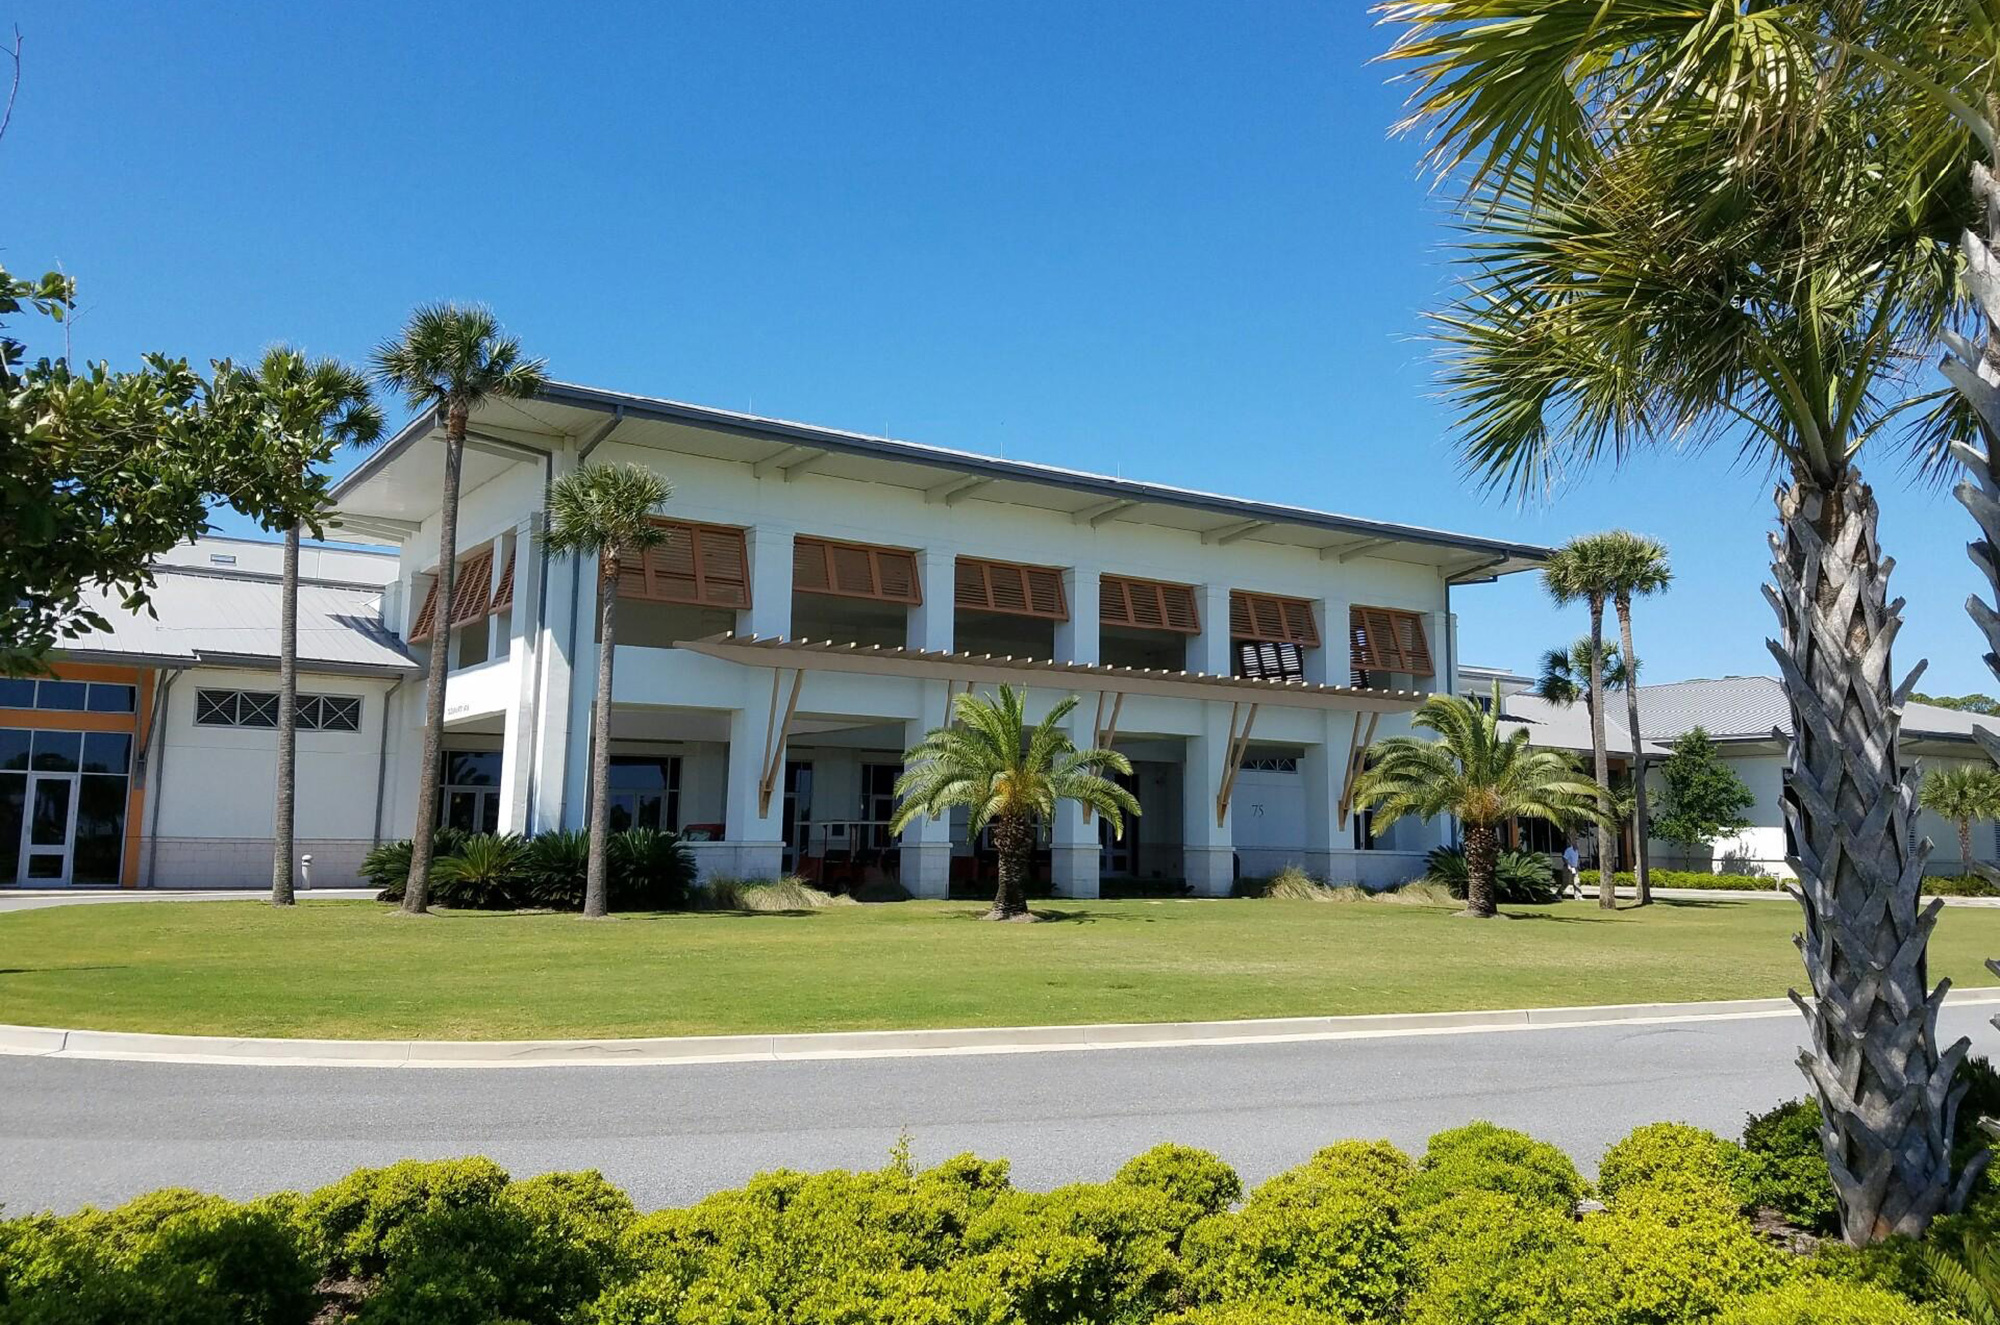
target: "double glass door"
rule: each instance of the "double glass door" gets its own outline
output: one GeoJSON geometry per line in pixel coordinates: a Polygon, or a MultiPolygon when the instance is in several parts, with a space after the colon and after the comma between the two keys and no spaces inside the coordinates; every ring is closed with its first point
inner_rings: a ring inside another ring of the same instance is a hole
{"type": "Polygon", "coordinates": [[[30,772],[27,781],[27,795],[22,828],[20,882],[27,884],[57,885],[70,883],[73,871],[73,851],[78,803],[78,775],[67,773],[30,772]]]}

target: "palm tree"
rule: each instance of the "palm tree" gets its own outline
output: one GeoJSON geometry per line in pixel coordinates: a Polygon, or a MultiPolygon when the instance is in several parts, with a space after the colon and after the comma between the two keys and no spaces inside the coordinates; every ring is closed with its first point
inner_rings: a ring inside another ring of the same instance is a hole
{"type": "Polygon", "coordinates": [[[400,338],[381,343],[373,354],[376,380],[402,393],[411,410],[432,410],[445,424],[446,438],[436,591],[440,614],[430,653],[425,690],[425,722],[410,875],[402,906],[405,914],[426,914],[436,825],[446,675],[448,670],[450,604],[454,593],[458,504],[464,447],[471,411],[489,398],[530,398],[546,383],[543,360],[523,360],[517,339],[503,335],[490,309],[445,303],[424,305],[413,312],[400,338]]]}
{"type": "MultiPolygon", "coordinates": [[[[1587,676],[1594,779],[1600,789],[1610,785],[1604,706],[1594,700],[1606,692],[1605,651],[1603,636],[1604,609],[1612,587],[1606,548],[1595,535],[1570,540],[1551,556],[1542,571],[1543,587],[1559,608],[1581,600],[1588,606],[1590,627],[1584,646],[1583,669],[1587,676]]],[[[1616,897],[1609,852],[1598,850],[1599,907],[1615,910],[1616,897]]],[[[1612,807],[1606,791],[1599,804],[1600,820],[1609,822],[1612,807]]]]}
{"type": "Polygon", "coordinates": [[[589,920],[608,915],[609,752],[619,577],[624,556],[641,556],[667,539],[667,531],[652,518],[673,493],[672,483],[637,465],[591,465],[564,476],[550,488],[547,548],[550,555],[597,555],[600,635],[593,723],[589,853],[582,915],[589,920]]]}
{"type": "Polygon", "coordinates": [[[1965,1199],[1951,1169],[1952,1078],[1969,1042],[1938,1048],[1923,953],[1936,915],[1915,905],[1924,849],[1909,840],[1916,790],[1896,761],[1904,685],[1893,684],[1889,646],[1901,624],[1858,455],[1867,442],[1900,432],[1910,454],[1925,455],[1924,429],[1905,426],[1927,402],[1910,380],[1943,336],[1958,296],[1950,254],[1938,246],[1939,195],[1914,188],[1895,135],[1883,134],[1884,79],[1841,77],[1840,62],[1805,59],[1773,6],[1619,6],[1592,0],[1396,0],[1389,15],[1411,27],[1394,54],[1417,64],[1416,122],[1440,127],[1435,163],[1470,180],[1466,293],[1438,322],[1470,468],[1517,493],[1544,491],[1595,461],[1621,462],[1642,446],[1668,446],[1685,455],[1726,440],[1782,476],[1769,598],[1781,626],[1772,648],[1791,704],[1795,732],[1786,806],[1796,840],[1811,1046],[1801,1059],[1821,1106],[1826,1151],[1850,1242],[1920,1234],[1933,1216],[1965,1199]]]}
{"type": "MultiPolygon", "coordinates": [[[[332,358],[310,360],[299,351],[280,344],[267,350],[257,368],[217,373],[233,403],[255,413],[258,429],[270,442],[296,451],[302,469],[328,461],[343,446],[366,446],[378,440],[384,423],[364,375],[332,358]]],[[[301,510],[286,520],[281,587],[277,757],[271,901],[276,906],[294,905],[297,667],[297,611],[301,523],[321,513],[301,510]]]]}
{"type": "Polygon", "coordinates": [[[1631,748],[1632,819],[1636,850],[1635,881],[1638,906],[1650,905],[1650,819],[1646,782],[1647,766],[1639,712],[1638,657],[1633,648],[1632,604],[1635,597],[1650,597],[1664,591],[1673,578],[1665,546],[1656,540],[1621,529],[1594,536],[1605,545],[1604,560],[1610,572],[1613,605],[1620,624],[1620,652],[1632,676],[1624,687],[1631,748]]]}
{"type": "Polygon", "coordinates": [[[1404,735],[1376,742],[1368,751],[1369,765],[1353,784],[1353,804],[1372,809],[1378,829],[1412,813],[1425,821],[1446,813],[1463,825],[1468,878],[1466,917],[1489,918],[1496,915],[1495,883],[1500,827],[1510,819],[1537,818],[1562,826],[1597,817],[1603,789],[1583,775],[1569,755],[1531,748],[1527,731],[1519,728],[1504,739],[1499,735],[1500,694],[1496,684],[1490,711],[1458,695],[1431,695],[1411,718],[1415,725],[1439,734],[1435,742],[1404,735]]]}
{"type": "Polygon", "coordinates": [[[1062,724],[1079,702],[1073,694],[1058,701],[1039,725],[1029,731],[1024,716],[1026,690],[1002,685],[991,699],[968,692],[955,699],[953,724],[933,729],[905,754],[906,769],[894,788],[900,802],[889,830],[899,835],[920,816],[935,817],[959,806],[968,809],[967,835],[974,838],[990,823],[998,862],[998,887],[988,920],[1030,919],[1024,892],[1038,823],[1051,821],[1061,800],[1075,801],[1105,817],[1115,836],[1122,836],[1124,815],[1138,816],[1141,810],[1133,794],[1103,773],[1132,774],[1128,758],[1112,749],[1078,750],[1062,724]]]}
{"type": "Polygon", "coordinates": [[[1959,859],[1962,874],[1976,873],[1971,838],[1973,821],[2000,818],[2000,771],[1989,766],[1963,765],[1925,773],[1919,785],[1918,802],[1921,807],[1952,823],[1956,829],[1960,851],[1959,859]]]}
{"type": "MultiPolygon", "coordinates": [[[[1608,753],[1605,749],[1604,722],[1597,705],[1591,678],[1594,652],[1591,638],[1587,635],[1576,640],[1568,650],[1550,649],[1543,654],[1540,673],[1530,693],[1558,707],[1568,708],[1582,702],[1590,716],[1594,756],[1603,756],[1601,762],[1608,768],[1608,753]]],[[[1623,656],[1615,646],[1603,647],[1596,665],[1604,693],[1632,690],[1623,656]]],[[[1601,874],[1608,858],[1604,849],[1602,832],[1594,815],[1586,823],[1598,843],[1597,854],[1601,874]]],[[[1626,823],[1626,816],[1614,814],[1611,823],[1626,823]]],[[[1603,900],[1602,881],[1600,877],[1600,906],[1603,900]]],[[[1608,779],[1599,783],[1609,788],[1608,779]]]]}

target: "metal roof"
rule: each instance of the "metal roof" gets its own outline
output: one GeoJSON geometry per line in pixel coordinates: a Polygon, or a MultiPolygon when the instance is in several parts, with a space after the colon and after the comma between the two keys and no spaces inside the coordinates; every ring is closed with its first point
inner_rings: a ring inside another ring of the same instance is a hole
{"type": "MultiPolygon", "coordinates": [[[[111,630],[93,632],[66,643],[59,652],[66,657],[181,665],[276,666],[279,650],[280,580],[267,575],[157,565],[151,598],[156,616],[127,611],[115,595],[99,594],[91,605],[110,623],[111,630]]],[[[421,667],[381,621],[381,590],[378,586],[301,580],[298,609],[298,651],[301,668],[316,671],[414,672],[421,667]]]]}
{"type": "MultiPolygon", "coordinates": [[[[489,445],[549,449],[568,439],[601,439],[604,425],[617,427],[619,440],[687,448],[697,435],[717,454],[781,473],[834,474],[827,458],[878,463],[848,476],[935,491],[942,470],[962,477],[973,500],[1033,501],[1039,491],[1050,506],[1095,523],[1122,520],[1175,525],[1225,543],[1242,538],[1296,543],[1343,555],[1386,545],[1464,555],[1447,573],[1470,579],[1528,569],[1546,559],[1550,549],[1540,545],[1349,516],[1306,507],[1256,501],[646,396],[568,383],[551,383],[535,400],[488,402],[473,414],[474,435],[485,433],[489,445]]],[[[426,412],[334,485],[332,495],[343,511],[364,519],[406,521],[426,515],[415,507],[435,489],[426,459],[423,473],[392,480],[389,472],[412,467],[404,458],[423,440],[442,436],[434,415],[426,412]]],[[[466,457],[468,489],[518,460],[490,453],[466,457]]]]}

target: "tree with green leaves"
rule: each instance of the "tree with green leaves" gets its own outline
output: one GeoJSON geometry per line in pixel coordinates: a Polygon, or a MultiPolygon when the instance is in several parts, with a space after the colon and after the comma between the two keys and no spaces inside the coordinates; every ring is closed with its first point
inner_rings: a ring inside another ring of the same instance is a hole
{"type": "Polygon", "coordinates": [[[484,307],[447,304],[424,305],[414,311],[400,336],[376,347],[373,372],[380,383],[401,393],[411,410],[429,411],[446,432],[440,520],[437,601],[443,605],[427,668],[424,727],[411,870],[401,910],[407,914],[427,914],[437,818],[445,685],[449,664],[449,608],[455,588],[458,504],[465,442],[472,411],[488,399],[528,399],[547,383],[544,360],[523,358],[518,339],[503,335],[493,313],[484,307]]]}
{"type": "Polygon", "coordinates": [[[1639,906],[1650,905],[1650,811],[1647,786],[1647,762],[1640,713],[1639,660],[1635,650],[1632,622],[1634,599],[1663,593],[1673,578],[1666,549],[1659,541],[1621,529],[1594,536],[1603,544],[1603,558],[1610,578],[1612,603],[1620,625],[1620,652],[1633,676],[1624,689],[1632,755],[1631,781],[1632,795],[1631,821],[1634,825],[1636,894],[1639,906]]]}
{"type": "MultiPolygon", "coordinates": [[[[1611,564],[1599,536],[1576,537],[1556,550],[1542,568],[1542,586],[1558,607],[1584,601],[1589,613],[1589,635],[1584,639],[1583,672],[1591,702],[1588,708],[1595,784],[1604,791],[1599,803],[1599,821],[1608,824],[1613,813],[1608,788],[1610,782],[1604,705],[1594,700],[1607,692],[1606,655],[1603,633],[1604,611],[1612,590],[1611,564]]],[[[1617,904],[1610,852],[1598,850],[1599,907],[1614,910],[1617,904]]]]}
{"type": "Polygon", "coordinates": [[[126,612],[148,611],[152,559],[208,531],[211,505],[221,504],[267,524],[288,510],[324,502],[328,479],[300,463],[294,440],[270,434],[216,396],[214,385],[181,360],[149,354],[137,370],[115,372],[102,362],[74,369],[64,356],[28,360],[29,344],[4,328],[8,319],[26,310],[53,327],[74,307],[75,283],[58,273],[18,280],[0,266],[0,675],[43,674],[51,649],[110,624],[91,600],[98,592],[114,597],[126,612]]]}
{"type": "Polygon", "coordinates": [[[1656,836],[1691,850],[1711,847],[1719,839],[1751,827],[1743,812],[1755,803],[1755,796],[1732,768],[1718,757],[1712,739],[1706,729],[1698,725],[1676,738],[1657,770],[1662,786],[1662,814],[1652,827],[1656,836]]]}
{"type": "Polygon", "coordinates": [[[1919,785],[1918,802],[1922,808],[1953,824],[1958,838],[1960,870],[1967,875],[1976,872],[1972,847],[1972,824],[1977,821],[2000,819],[2000,771],[1989,765],[1967,764],[1926,772],[1919,785]]]}
{"type": "MultiPolygon", "coordinates": [[[[1592,669],[1590,639],[1586,636],[1578,638],[1568,649],[1552,648],[1543,652],[1538,675],[1529,693],[1557,707],[1569,708],[1581,703],[1588,711],[1595,705],[1589,677],[1592,669]]],[[[1607,647],[1599,665],[1606,693],[1626,690],[1629,676],[1620,652],[1616,645],[1607,647]]]]}
{"type": "Polygon", "coordinates": [[[1433,742],[1413,736],[1388,737],[1369,746],[1367,767],[1353,783],[1353,805],[1372,810],[1377,830],[1409,815],[1427,821],[1443,814],[1456,818],[1463,828],[1468,876],[1467,908],[1459,914],[1482,919],[1496,916],[1495,883],[1501,825],[1512,819],[1533,818],[1561,826],[1598,818],[1598,807],[1606,798],[1605,789],[1582,773],[1568,754],[1530,747],[1528,731],[1519,728],[1504,738],[1499,733],[1500,694],[1496,683],[1489,710],[1462,696],[1431,695],[1411,718],[1416,726],[1438,734],[1433,742]]]}
{"type": "Polygon", "coordinates": [[[669,531],[653,518],[673,494],[671,482],[638,465],[588,465],[559,479],[550,489],[546,548],[550,555],[595,556],[597,563],[599,642],[593,717],[588,860],[582,914],[585,919],[605,918],[609,909],[609,794],[611,722],[619,581],[626,557],[644,558],[648,550],[667,541],[669,531]]]}
{"type": "MultiPolygon", "coordinates": [[[[241,411],[257,427],[278,438],[306,472],[331,460],[343,446],[367,446],[379,438],[384,423],[364,375],[332,358],[312,360],[295,349],[281,345],[268,349],[255,369],[234,367],[218,373],[217,388],[232,411],[241,411]]],[[[288,907],[294,903],[294,864],[299,561],[301,529],[305,520],[325,515],[320,509],[274,511],[275,523],[285,530],[281,585],[276,784],[271,904],[288,907]]]]}
{"type": "Polygon", "coordinates": [[[1913,691],[1908,698],[1912,701],[1936,707],[1988,716],[2000,716],[2000,701],[1983,693],[1976,693],[1959,696],[1935,696],[1913,691]]]}
{"type": "Polygon", "coordinates": [[[1113,749],[1078,749],[1063,724],[1079,702],[1074,694],[1059,700],[1032,730],[1025,721],[1026,689],[1001,685],[991,699],[969,692],[956,697],[952,723],[932,730],[905,754],[906,769],[894,788],[900,801],[889,830],[899,835],[921,816],[935,817],[961,807],[968,811],[967,835],[974,838],[990,825],[997,860],[998,886],[988,920],[1030,920],[1025,891],[1038,825],[1052,823],[1059,801],[1074,801],[1103,816],[1116,836],[1123,836],[1125,817],[1141,814],[1135,796],[1105,773],[1131,775],[1130,760],[1113,749]]]}
{"type": "Polygon", "coordinates": [[[1900,624],[1860,453],[1898,443],[1919,460],[1936,453],[1938,395],[1915,386],[1911,369],[1945,343],[1960,300],[1953,255],[1936,240],[1958,222],[1953,191],[1926,184],[1959,169],[1945,140],[1882,132],[1900,113],[1898,93],[1848,55],[1868,30],[1870,5],[1810,7],[1825,30],[1803,42],[1779,5],[1616,5],[1587,0],[1394,0],[1385,13],[1405,30],[1392,55],[1414,71],[1412,125],[1435,129],[1431,161],[1465,191],[1464,290],[1436,320],[1465,452],[1472,471],[1526,496],[1544,494],[1583,469],[1652,447],[1687,456],[1728,443],[1780,476],[1769,598],[1781,629],[1772,643],[1795,723],[1786,805],[1798,845],[1811,1047],[1802,1060],[1819,1100],[1846,1238],[1858,1244],[1921,1230],[1967,1192],[1951,1171],[1950,1083],[1968,1042],[1940,1049],[1930,1020],[1924,950],[1935,919],[1901,883],[1922,861],[1909,832],[1916,792],[1895,758],[1905,683],[1894,683],[1889,646],[1900,624]]]}

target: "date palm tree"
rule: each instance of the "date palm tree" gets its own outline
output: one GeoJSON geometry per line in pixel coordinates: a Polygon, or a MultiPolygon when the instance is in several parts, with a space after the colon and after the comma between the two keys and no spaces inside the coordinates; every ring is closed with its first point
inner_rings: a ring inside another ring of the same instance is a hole
{"type": "Polygon", "coordinates": [[[1603,558],[1610,572],[1613,606],[1619,620],[1621,654],[1631,675],[1624,689],[1632,755],[1631,776],[1637,904],[1650,905],[1650,817],[1646,782],[1647,764],[1639,710],[1638,656],[1634,650],[1632,623],[1633,599],[1663,593],[1673,577],[1665,546],[1653,539],[1621,529],[1594,536],[1605,544],[1603,558]]]}
{"type": "MultiPolygon", "coordinates": [[[[328,462],[342,446],[368,446],[380,437],[384,421],[364,374],[332,358],[312,359],[295,349],[280,344],[267,350],[256,367],[218,371],[218,391],[227,396],[230,406],[253,412],[260,433],[297,456],[301,469],[328,462]]],[[[276,736],[276,766],[271,903],[278,906],[294,905],[297,678],[298,645],[297,618],[301,524],[322,514],[317,511],[297,511],[286,520],[280,595],[279,693],[276,736]]]]}
{"type": "Polygon", "coordinates": [[[402,906],[404,914],[426,914],[438,808],[440,754],[449,648],[449,613],[455,585],[458,504],[465,442],[472,410],[490,398],[530,399],[546,384],[543,359],[523,359],[518,339],[503,335],[493,313],[484,307],[443,303],[420,306],[412,313],[400,337],[380,343],[373,355],[374,375],[380,383],[401,393],[411,409],[431,411],[444,424],[446,439],[441,503],[437,581],[439,618],[427,668],[424,729],[410,875],[402,906]]]}
{"type": "MultiPolygon", "coordinates": [[[[1598,536],[1584,536],[1564,544],[1546,561],[1541,575],[1544,589],[1559,608],[1582,600],[1588,607],[1590,627],[1583,644],[1582,670],[1588,679],[1589,714],[1594,778],[1599,788],[1609,788],[1609,770],[1604,706],[1595,700],[1607,692],[1603,630],[1604,611],[1613,586],[1607,549],[1598,536]]],[[[1609,853],[1598,850],[1599,907],[1615,910],[1616,896],[1609,853]]],[[[1612,808],[1607,790],[1599,804],[1600,819],[1609,821],[1612,808]]]]}
{"type": "Polygon", "coordinates": [[[1962,765],[1925,773],[1919,785],[1918,802],[1921,807],[1952,823],[1956,830],[1960,852],[1959,858],[1962,874],[1976,873],[1971,839],[1973,822],[2000,818],[2000,771],[1988,766],[1962,765]]]}
{"type": "Polygon", "coordinates": [[[1415,725],[1438,734],[1434,742],[1411,736],[1386,738],[1368,748],[1368,766],[1353,785],[1353,804],[1372,809],[1378,830],[1409,814],[1427,821],[1442,814],[1456,818],[1463,827],[1468,875],[1467,906],[1461,914],[1479,919],[1496,916],[1495,885],[1500,829],[1509,819],[1536,818],[1564,827],[1583,819],[1598,820],[1602,788],[1582,773],[1567,754],[1531,748],[1527,731],[1520,728],[1504,738],[1499,733],[1501,697],[1496,683],[1490,711],[1461,696],[1431,695],[1411,718],[1415,725]]]}
{"type": "Polygon", "coordinates": [[[1916,788],[1896,761],[1902,704],[1917,673],[1896,685],[1889,656],[1902,605],[1889,599],[1875,503],[1858,464],[1864,445],[1889,437],[1924,455],[1916,373],[1944,336],[1959,295],[1949,253],[1938,245],[1940,194],[1910,185],[1917,170],[1883,136],[1884,80],[1845,78],[1837,60],[1813,61],[1771,6],[1604,5],[1597,0],[1398,0],[1389,15],[1409,28],[1393,54],[1415,66],[1415,122],[1439,129],[1433,161],[1467,183],[1466,290],[1437,322],[1470,469],[1521,494],[1543,493],[1594,462],[1619,463],[1644,446],[1690,455],[1724,441],[1781,477],[1769,599],[1781,629],[1771,643],[1795,721],[1785,808],[1796,838],[1810,1047],[1800,1059],[1820,1103],[1826,1152],[1850,1242],[1920,1234],[1934,1215],[1963,1201],[1972,1172],[1953,1184],[1950,1131],[1964,1041],[1939,1049],[1924,954],[1937,912],[1916,905],[1924,851],[1909,840],[1916,788]]]}
{"type": "Polygon", "coordinates": [[[900,802],[889,829],[899,835],[920,816],[935,817],[959,806],[968,809],[967,835],[974,838],[990,823],[999,872],[996,896],[988,920],[1031,920],[1024,893],[1038,824],[1052,821],[1060,800],[1076,801],[1104,817],[1116,836],[1123,837],[1124,816],[1141,814],[1135,796],[1104,773],[1132,774],[1127,757],[1111,749],[1078,750],[1062,724],[1079,702],[1074,694],[1059,700],[1032,730],[1025,724],[1025,690],[1002,685],[991,699],[969,692],[956,697],[953,723],[932,730],[905,754],[906,769],[894,788],[900,802]]]}
{"type": "Polygon", "coordinates": [[[599,643],[591,754],[589,848],[582,916],[589,920],[608,915],[609,787],[609,753],[619,578],[625,556],[641,557],[667,539],[667,530],[652,518],[673,493],[671,482],[638,465],[588,465],[558,480],[550,489],[547,550],[552,556],[594,554],[598,559],[599,643]]]}

